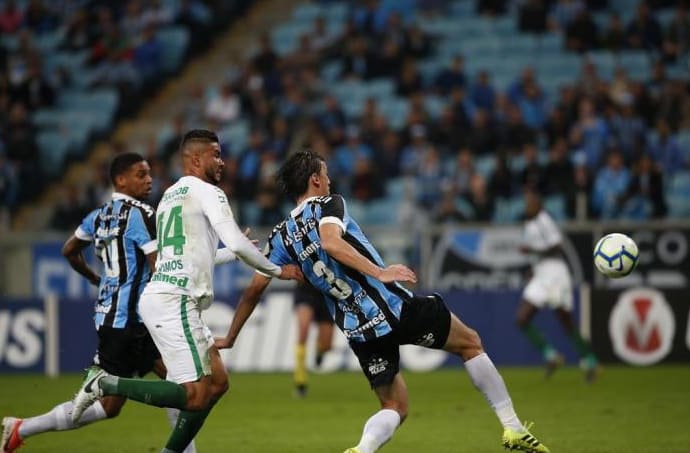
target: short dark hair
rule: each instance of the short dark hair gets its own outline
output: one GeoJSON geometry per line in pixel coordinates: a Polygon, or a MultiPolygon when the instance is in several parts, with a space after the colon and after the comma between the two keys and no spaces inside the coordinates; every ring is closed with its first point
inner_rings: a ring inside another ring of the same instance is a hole
{"type": "Polygon", "coordinates": [[[141,154],[130,152],[126,152],[117,155],[112,161],[110,167],[109,174],[111,181],[114,186],[116,177],[125,173],[132,165],[146,160],[141,154]]]}
{"type": "Polygon", "coordinates": [[[291,198],[297,199],[307,191],[309,179],[313,174],[321,172],[321,163],[325,161],[322,156],[310,150],[303,150],[293,154],[288,157],[279,170],[276,179],[279,186],[283,192],[291,198]]]}
{"type": "Polygon", "coordinates": [[[216,133],[208,130],[202,129],[193,129],[187,132],[186,132],[181,141],[179,149],[181,151],[185,149],[185,147],[191,143],[219,143],[219,139],[216,133]]]}

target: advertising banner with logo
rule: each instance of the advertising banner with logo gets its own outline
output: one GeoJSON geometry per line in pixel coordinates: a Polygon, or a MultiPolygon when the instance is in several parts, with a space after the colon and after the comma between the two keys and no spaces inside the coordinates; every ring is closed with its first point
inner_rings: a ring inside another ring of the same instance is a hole
{"type": "MultiPolygon", "coordinates": [[[[448,229],[431,237],[431,244],[427,256],[423,257],[425,273],[424,278],[428,286],[443,290],[456,289],[491,289],[520,289],[526,285],[526,271],[530,266],[530,257],[520,252],[519,247],[522,242],[522,228],[515,226],[509,227],[496,227],[481,229],[448,229]]],[[[567,232],[563,246],[564,256],[575,284],[585,281],[591,281],[592,275],[591,256],[592,232],[567,232]]]]}
{"type": "MultiPolygon", "coordinates": [[[[635,240],[639,249],[639,263],[631,275],[620,279],[608,279],[597,273],[591,294],[591,331],[594,347],[604,361],[620,361],[634,365],[644,366],[664,362],[690,362],[690,229],[657,225],[619,230],[635,240]]],[[[602,234],[611,232],[605,229],[602,234]]]]}
{"type": "Polygon", "coordinates": [[[39,299],[24,299],[20,300],[6,299],[0,299],[0,373],[13,372],[42,372],[45,368],[45,358],[46,318],[44,314],[44,302],[39,299]]]}
{"type": "MultiPolygon", "coordinates": [[[[93,321],[93,305],[89,299],[61,299],[57,305],[56,321],[58,334],[51,345],[44,334],[47,322],[42,301],[10,303],[2,302],[0,313],[0,371],[44,371],[44,350],[56,350],[58,372],[79,372],[91,363],[97,344],[93,321]]],[[[267,294],[247,323],[233,350],[222,352],[225,364],[234,371],[290,371],[293,367],[293,349],[296,337],[296,323],[293,312],[292,292],[272,291],[267,294]]],[[[451,291],[444,294],[448,306],[467,323],[479,331],[485,348],[497,365],[541,365],[540,354],[532,348],[515,325],[515,314],[519,301],[519,291],[451,291]]],[[[460,366],[460,360],[443,352],[409,345],[401,349],[401,364],[404,369],[422,371],[447,366],[460,366]]],[[[202,316],[215,335],[225,335],[232,319],[238,294],[228,296],[219,296],[209,309],[202,316]]],[[[344,336],[336,329],[333,349],[326,355],[322,367],[323,372],[341,370],[359,370],[359,365],[344,336]]],[[[545,312],[537,316],[536,323],[573,364],[576,359],[574,351],[551,313],[545,312]]],[[[313,354],[316,331],[310,337],[309,354],[313,354]]],[[[307,358],[313,364],[313,355],[307,358]]]]}
{"type": "Polygon", "coordinates": [[[664,290],[648,287],[634,287],[622,291],[612,290],[596,290],[592,292],[592,342],[598,356],[605,362],[616,361],[639,366],[653,365],[662,362],[690,362],[690,301],[687,290],[669,289],[664,290]]]}

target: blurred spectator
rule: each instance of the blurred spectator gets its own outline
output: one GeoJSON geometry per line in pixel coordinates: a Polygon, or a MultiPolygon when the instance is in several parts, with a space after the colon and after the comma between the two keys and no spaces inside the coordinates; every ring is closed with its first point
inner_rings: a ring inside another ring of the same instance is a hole
{"type": "Polygon", "coordinates": [[[518,106],[524,121],[525,125],[532,129],[540,129],[546,124],[547,118],[547,109],[546,100],[536,85],[537,84],[530,84],[525,87],[524,97],[518,101],[518,106]]]}
{"type": "Polygon", "coordinates": [[[16,168],[18,179],[21,183],[19,189],[18,198],[19,202],[27,201],[36,195],[42,181],[41,170],[38,148],[35,141],[36,130],[30,119],[26,107],[20,103],[14,103],[10,108],[7,126],[3,140],[5,144],[7,157],[16,168]]]}
{"type": "Polygon", "coordinates": [[[415,62],[413,59],[408,59],[403,62],[402,68],[396,82],[396,93],[401,96],[408,96],[419,92],[423,89],[422,79],[415,62]]]}
{"type": "Polygon", "coordinates": [[[614,13],[609,16],[607,28],[603,34],[601,42],[601,46],[606,49],[616,52],[623,50],[627,44],[626,34],[624,25],[618,13],[614,13]]]}
{"type": "Polygon", "coordinates": [[[144,81],[151,82],[162,70],[163,45],[157,37],[155,25],[146,25],[142,31],[139,43],[134,47],[134,64],[136,69],[144,81]]]}
{"type": "Polygon", "coordinates": [[[347,140],[345,144],[335,149],[333,157],[333,165],[329,167],[340,181],[343,187],[349,187],[357,165],[360,160],[371,162],[373,159],[373,152],[369,146],[361,141],[360,129],[356,126],[348,126],[346,133],[347,140]]]}
{"type": "Polygon", "coordinates": [[[456,150],[466,143],[469,124],[462,124],[456,120],[454,109],[450,106],[446,106],[442,111],[437,121],[433,122],[431,129],[431,140],[445,152],[451,152],[456,150]]]}
{"type": "Polygon", "coordinates": [[[252,60],[253,67],[255,67],[259,73],[263,75],[264,77],[274,72],[279,58],[273,49],[270,36],[267,32],[261,35],[259,42],[259,50],[252,60]]]}
{"type": "Polygon", "coordinates": [[[684,55],[687,55],[690,51],[690,15],[688,11],[688,5],[687,0],[681,0],[677,2],[676,13],[673,18],[667,29],[663,45],[663,51],[665,58],[669,61],[675,61],[684,55]]]}
{"type": "Polygon", "coordinates": [[[400,138],[398,134],[395,131],[391,130],[384,135],[380,148],[376,149],[375,158],[378,162],[377,166],[382,175],[387,180],[399,177],[401,173],[400,165],[402,149],[400,138]]]}
{"type": "Polygon", "coordinates": [[[473,220],[487,222],[492,220],[494,209],[494,198],[487,190],[485,179],[480,174],[475,174],[471,177],[470,184],[470,192],[467,200],[470,204],[473,210],[474,216],[473,220]]]}
{"type": "Polygon", "coordinates": [[[522,156],[524,160],[524,167],[521,172],[519,178],[523,190],[535,191],[539,193],[545,193],[545,177],[544,170],[538,160],[538,150],[536,144],[532,143],[526,143],[522,149],[522,156]]]}
{"type": "Polygon", "coordinates": [[[489,74],[487,70],[482,70],[478,73],[476,82],[472,88],[471,100],[476,108],[485,110],[491,114],[494,110],[496,98],[496,92],[491,83],[489,74]]]}
{"type": "Polygon", "coordinates": [[[519,10],[518,21],[518,25],[520,30],[525,32],[540,33],[540,34],[545,32],[547,28],[547,24],[548,6],[546,0],[525,0],[522,4],[519,10]]]}
{"type": "Polygon", "coordinates": [[[632,20],[627,28],[627,38],[629,47],[639,49],[657,50],[661,48],[663,37],[661,27],[657,19],[655,18],[646,2],[647,1],[641,0],[637,8],[636,16],[632,20]]]}
{"type": "Polygon", "coordinates": [[[225,83],[220,89],[219,93],[207,102],[205,110],[205,115],[208,120],[216,122],[222,125],[226,125],[235,121],[239,118],[241,111],[241,107],[240,100],[234,89],[233,85],[229,83],[225,83]]]}
{"type": "MultiPolygon", "coordinates": [[[[501,124],[498,132],[500,137],[500,143],[509,149],[519,149],[527,143],[536,141],[536,132],[524,123],[521,110],[518,106],[512,104],[507,105],[507,119],[501,124]]],[[[491,132],[495,135],[495,130],[491,132]]]]}
{"type": "Polygon", "coordinates": [[[427,128],[422,124],[413,124],[410,128],[410,143],[402,151],[400,161],[401,172],[406,175],[414,175],[421,164],[423,156],[430,145],[427,139],[427,128]]]}
{"type": "Polygon", "coordinates": [[[556,108],[552,109],[545,125],[545,132],[548,146],[553,146],[558,141],[568,136],[568,132],[570,128],[570,124],[567,123],[565,115],[562,108],[556,108]]]}
{"type": "Polygon", "coordinates": [[[654,164],[651,158],[646,154],[642,154],[633,166],[632,177],[627,191],[623,196],[621,201],[624,211],[624,216],[639,219],[643,219],[651,217],[656,218],[665,216],[667,210],[664,198],[663,183],[663,175],[654,164]]]}
{"type": "Polygon", "coordinates": [[[145,27],[152,26],[157,28],[171,24],[174,20],[174,12],[169,2],[164,2],[160,0],[150,0],[145,3],[144,9],[141,15],[141,20],[145,27]]]}
{"type": "Polygon", "coordinates": [[[43,0],[30,0],[24,12],[23,24],[32,30],[35,34],[42,34],[54,30],[58,24],[58,19],[44,4],[43,0]]]}
{"type": "Polygon", "coordinates": [[[375,59],[374,63],[375,67],[373,71],[376,77],[395,77],[400,73],[403,62],[403,53],[399,44],[395,40],[389,39],[384,42],[379,57],[375,59]]]}
{"type": "Polygon", "coordinates": [[[444,190],[442,194],[439,202],[435,207],[432,216],[435,223],[453,223],[465,220],[468,220],[458,208],[456,201],[455,193],[451,190],[444,190]]]}
{"type": "Polygon", "coordinates": [[[346,78],[368,79],[372,77],[376,74],[375,69],[375,58],[369,49],[367,41],[364,37],[356,37],[348,42],[343,63],[343,73],[346,78]]]}
{"type": "Polygon", "coordinates": [[[75,225],[79,225],[84,217],[90,212],[93,203],[87,199],[84,193],[75,185],[62,186],[61,195],[58,199],[58,203],[53,214],[50,225],[52,229],[63,231],[72,231],[75,225]]]}
{"type": "Polygon", "coordinates": [[[430,37],[416,24],[412,24],[407,30],[405,34],[404,47],[405,54],[415,58],[425,58],[430,56],[432,51],[432,43],[430,37]]]}
{"type": "Polygon", "coordinates": [[[507,156],[505,152],[499,152],[495,158],[495,166],[490,178],[488,187],[491,198],[500,198],[509,199],[515,194],[515,185],[514,176],[509,167],[507,156]]]}
{"type": "Polygon", "coordinates": [[[464,88],[466,83],[466,78],[464,70],[464,58],[456,54],[453,58],[450,65],[441,70],[436,76],[435,78],[433,87],[440,93],[446,95],[456,88],[464,88]]]}
{"type": "Polygon", "coordinates": [[[562,195],[566,200],[566,209],[569,215],[573,216],[575,212],[575,196],[576,190],[574,168],[568,153],[567,141],[563,138],[558,138],[552,145],[549,154],[549,160],[543,172],[544,178],[544,184],[543,188],[546,195],[562,195]]]}
{"type": "Polygon", "coordinates": [[[630,171],[625,167],[623,156],[618,150],[612,150],[606,157],[606,161],[605,166],[598,171],[594,184],[592,196],[592,200],[595,211],[601,218],[608,219],[616,218],[620,212],[621,202],[630,184],[630,171]]]}
{"type": "Polygon", "coordinates": [[[317,16],[314,20],[313,27],[308,36],[313,50],[321,53],[324,55],[328,55],[332,47],[335,43],[338,37],[336,34],[330,32],[327,26],[326,19],[322,16],[317,16]]]}
{"type": "Polygon", "coordinates": [[[262,185],[256,197],[256,202],[259,209],[259,213],[257,221],[258,225],[276,225],[284,219],[284,216],[281,210],[279,194],[275,185],[262,185]]]}
{"type": "Polygon", "coordinates": [[[598,33],[598,29],[588,10],[582,9],[577,14],[574,20],[568,25],[566,32],[566,49],[581,53],[594,49],[598,46],[597,39],[598,33]]]}
{"type": "Polygon", "coordinates": [[[475,173],[472,151],[468,148],[464,148],[459,151],[455,160],[455,165],[451,168],[448,180],[449,180],[450,186],[454,193],[462,196],[467,195],[470,191],[470,182],[472,177],[475,173]]]}
{"type": "Polygon", "coordinates": [[[633,155],[637,143],[644,143],[646,139],[646,128],[642,119],[635,113],[632,94],[620,100],[620,113],[613,117],[610,122],[612,139],[621,150],[628,161],[635,157],[633,155]]]}
{"type": "Polygon", "coordinates": [[[4,5],[3,9],[0,13],[0,31],[4,34],[10,34],[16,32],[20,27],[23,22],[23,14],[21,10],[17,5],[16,0],[7,0],[4,5]]]}
{"type": "Polygon", "coordinates": [[[582,0],[558,0],[552,7],[549,17],[549,24],[551,29],[556,30],[566,30],[570,24],[574,21],[580,11],[584,10],[586,7],[582,0]]]}
{"type": "Polygon", "coordinates": [[[605,149],[609,133],[606,123],[598,116],[593,103],[590,99],[585,98],[580,101],[579,106],[579,116],[577,121],[572,128],[570,134],[570,140],[571,146],[578,148],[584,153],[585,163],[590,169],[595,169],[600,163],[601,157],[605,149]]]}
{"type": "Polygon", "coordinates": [[[43,75],[42,68],[38,59],[32,59],[29,63],[26,77],[21,82],[13,91],[14,95],[14,100],[21,103],[26,106],[31,110],[35,110],[52,105],[55,99],[55,93],[53,88],[43,75]]]}
{"type": "Polygon", "coordinates": [[[479,154],[486,154],[495,151],[499,143],[495,128],[492,124],[490,115],[485,110],[477,109],[474,115],[474,119],[472,126],[469,130],[469,147],[479,154]]]}
{"type": "Polygon", "coordinates": [[[373,160],[369,159],[360,158],[356,160],[353,173],[351,180],[351,186],[350,190],[351,196],[357,200],[364,202],[370,201],[374,199],[379,198],[383,195],[383,180],[378,175],[378,171],[374,166],[373,160]]]}
{"type": "Polygon", "coordinates": [[[0,231],[9,227],[9,218],[10,212],[14,209],[17,198],[18,183],[17,176],[15,172],[14,167],[5,156],[3,151],[0,148],[0,231]]]}
{"type": "Polygon", "coordinates": [[[419,163],[414,172],[415,176],[418,198],[417,198],[419,205],[428,210],[432,209],[439,201],[441,197],[441,183],[443,176],[443,165],[440,154],[434,146],[428,146],[421,152],[419,163]]]}
{"type": "Polygon", "coordinates": [[[477,12],[482,15],[493,16],[503,15],[506,11],[507,4],[507,0],[477,0],[477,12]]]}
{"type": "Polygon", "coordinates": [[[680,147],[676,139],[671,135],[671,131],[667,121],[663,118],[659,118],[657,121],[655,132],[647,148],[650,156],[666,176],[671,176],[677,171],[687,168],[690,163],[685,161],[680,147]]]}

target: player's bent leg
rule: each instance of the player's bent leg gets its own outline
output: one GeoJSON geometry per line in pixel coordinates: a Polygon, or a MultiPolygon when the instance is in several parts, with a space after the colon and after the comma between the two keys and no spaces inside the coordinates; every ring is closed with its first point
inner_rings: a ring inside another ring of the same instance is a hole
{"type": "Polygon", "coordinates": [[[581,360],[581,366],[585,372],[585,380],[589,383],[594,382],[601,372],[601,367],[598,362],[597,358],[592,349],[591,344],[580,335],[579,331],[575,328],[571,311],[564,308],[557,308],[556,313],[559,321],[571,340],[581,360]]]}
{"type": "Polygon", "coordinates": [[[316,352],[315,363],[316,367],[320,367],[323,361],[324,355],[332,348],[333,334],[334,326],[332,322],[319,322],[318,325],[317,348],[316,352]]]}
{"type": "Polygon", "coordinates": [[[537,305],[524,298],[518,308],[516,322],[521,331],[534,347],[540,351],[546,364],[545,377],[548,378],[559,368],[565,363],[564,357],[547,341],[543,335],[532,323],[532,319],[539,309],[537,305]]]}
{"type": "Polygon", "coordinates": [[[394,378],[392,384],[376,387],[374,390],[381,404],[382,409],[369,418],[364,426],[362,435],[358,445],[349,449],[344,453],[373,453],[391,439],[394,433],[397,428],[407,416],[408,408],[408,395],[406,385],[400,373],[397,373],[394,378]]]}
{"type": "Polygon", "coordinates": [[[209,349],[209,354],[211,366],[211,375],[203,378],[209,382],[209,388],[210,400],[206,408],[202,410],[192,411],[181,411],[177,422],[165,447],[165,452],[181,452],[185,450],[201,428],[205,420],[212,409],[217,402],[227,391],[229,387],[228,383],[227,374],[219,353],[215,346],[209,349]]]}
{"type": "Polygon", "coordinates": [[[443,349],[460,356],[465,362],[465,367],[475,387],[483,394],[494,411],[504,428],[503,443],[506,447],[506,438],[510,439],[508,448],[520,447],[523,451],[532,452],[548,452],[545,446],[536,440],[521,423],[513,407],[511,399],[504,381],[488,355],[483,350],[480,337],[477,332],[466,325],[451,313],[451,323],[449,335],[443,349]],[[519,439],[515,437],[514,433],[523,434],[519,439]],[[528,440],[520,440],[524,437],[528,440]]]}

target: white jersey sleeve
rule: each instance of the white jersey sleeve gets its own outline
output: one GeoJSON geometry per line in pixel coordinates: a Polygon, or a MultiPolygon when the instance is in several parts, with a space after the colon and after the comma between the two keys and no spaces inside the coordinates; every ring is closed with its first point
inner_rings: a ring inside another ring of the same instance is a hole
{"type": "Polygon", "coordinates": [[[281,268],[270,262],[246,236],[242,232],[236,222],[225,193],[219,188],[210,186],[209,193],[200,200],[202,209],[218,236],[230,251],[244,262],[257,270],[269,275],[277,277],[281,274],[281,268]]]}

